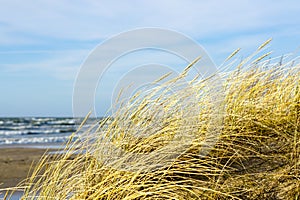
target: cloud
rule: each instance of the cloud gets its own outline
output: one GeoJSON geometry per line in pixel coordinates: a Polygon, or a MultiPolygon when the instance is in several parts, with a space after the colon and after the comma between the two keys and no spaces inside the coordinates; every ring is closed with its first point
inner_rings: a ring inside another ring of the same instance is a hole
{"type": "MultiPolygon", "coordinates": [[[[299,47],[300,35],[299,29],[300,21],[299,15],[300,11],[300,4],[298,0],[282,1],[260,0],[245,0],[241,1],[231,0],[223,1],[215,0],[207,1],[189,0],[185,1],[179,0],[154,0],[150,1],[142,0],[112,1],[83,0],[69,1],[49,0],[39,1],[29,0],[21,2],[13,0],[1,2],[0,13],[0,75],[6,80],[18,78],[10,74],[22,75],[21,79],[27,79],[26,75],[33,73],[38,73],[45,77],[56,78],[52,81],[65,81],[70,85],[74,81],[83,61],[97,44],[121,32],[141,27],[160,27],[178,31],[194,39],[206,49],[218,66],[231,52],[240,47],[242,48],[241,56],[246,56],[268,38],[273,37],[272,48],[277,50],[279,54],[287,50],[293,50],[299,47]]],[[[113,76],[120,72],[119,67],[111,70],[113,76]]],[[[164,58],[157,56],[161,63],[168,64],[164,58]]],[[[141,56],[133,60],[137,62],[144,62],[141,56]]],[[[66,88],[58,87],[58,91],[65,93],[66,88]]],[[[153,38],[159,42],[165,38],[153,38]]],[[[9,85],[8,81],[1,85],[9,85]]],[[[130,63],[125,59],[121,61],[130,63]]],[[[124,62],[119,65],[123,66],[124,62]]]]}
{"type": "MultiPolygon", "coordinates": [[[[192,37],[207,48],[218,63],[234,50],[239,47],[252,49],[268,38],[272,37],[281,39],[285,36],[296,36],[300,34],[298,28],[300,21],[298,14],[300,10],[299,2],[294,0],[287,2],[266,0],[240,1],[231,0],[225,1],[199,1],[161,0],[145,1],[141,0],[125,1],[107,1],[81,0],[72,2],[53,0],[46,0],[42,2],[37,2],[29,0],[21,5],[16,1],[3,1],[0,10],[0,28],[0,46],[26,46],[30,49],[34,45],[41,50],[47,50],[47,46],[55,46],[56,50],[64,50],[70,43],[74,43],[73,49],[92,40],[94,45],[121,32],[140,27],[158,27],[172,29],[192,37]],[[63,43],[67,40],[69,44],[63,43]]],[[[289,39],[284,45],[293,45],[294,41],[289,44],[289,39]]]]}
{"type": "MultiPolygon", "coordinates": [[[[50,76],[59,80],[71,80],[73,81],[76,77],[76,75],[81,64],[84,60],[89,51],[90,50],[73,50],[71,51],[48,51],[50,52],[45,51],[37,52],[39,51],[29,52],[26,53],[30,54],[34,54],[30,56],[38,56],[42,53],[47,55],[42,58],[38,59],[29,61],[25,61],[21,63],[1,63],[1,71],[5,73],[12,73],[16,74],[29,73],[40,73],[46,76],[50,76]]],[[[18,57],[18,54],[22,54],[25,52],[13,52],[17,55],[14,57],[18,57]]]]}
{"type": "Polygon", "coordinates": [[[298,1],[281,2],[283,1],[237,1],[233,0],[227,1],[219,1],[215,0],[209,1],[172,1],[168,0],[164,1],[95,1],[91,0],[85,1],[73,1],[71,4],[66,1],[48,0],[41,2],[30,0],[22,4],[15,1],[3,1],[0,10],[2,22],[9,25],[7,29],[20,35],[23,33],[34,33],[49,37],[81,40],[102,39],[122,31],[141,26],[153,26],[178,30],[195,37],[209,37],[212,35],[263,28],[269,28],[283,24],[288,25],[299,24],[298,14],[300,10],[298,1]]]}
{"type": "Polygon", "coordinates": [[[2,2],[0,9],[0,15],[1,19],[0,24],[1,29],[0,34],[0,46],[19,45],[28,46],[33,45],[54,45],[59,46],[61,41],[69,41],[83,44],[93,40],[95,46],[97,42],[102,41],[120,32],[139,27],[158,27],[176,30],[190,36],[201,43],[202,42],[215,47],[213,51],[222,51],[228,54],[238,47],[246,48],[249,46],[258,46],[262,39],[280,35],[299,34],[299,30],[296,28],[300,22],[298,15],[300,11],[299,2],[293,0],[288,2],[265,0],[267,1],[237,1],[233,0],[223,1],[211,0],[213,1],[198,1],[192,0],[188,1],[172,0],[168,0],[162,1],[158,0],[148,1],[139,0],[127,1],[99,1],[89,0],[85,1],[81,0],[71,2],[54,0],[46,0],[42,2],[37,2],[29,0],[21,5],[18,1],[8,1],[2,2]],[[259,41],[251,40],[257,37],[259,41]],[[219,41],[221,48],[217,47],[219,41]]]}

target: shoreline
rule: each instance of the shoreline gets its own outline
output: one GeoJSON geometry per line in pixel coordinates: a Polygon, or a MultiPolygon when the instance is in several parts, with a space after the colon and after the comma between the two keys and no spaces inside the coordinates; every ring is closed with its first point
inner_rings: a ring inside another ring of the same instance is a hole
{"type": "Polygon", "coordinates": [[[0,145],[0,149],[15,148],[21,148],[38,149],[60,149],[64,148],[63,143],[30,143],[26,144],[2,144],[0,145]]]}

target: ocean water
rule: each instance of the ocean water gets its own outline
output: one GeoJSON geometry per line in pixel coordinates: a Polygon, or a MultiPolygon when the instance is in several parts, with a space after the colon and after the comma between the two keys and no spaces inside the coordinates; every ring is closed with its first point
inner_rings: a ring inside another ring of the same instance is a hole
{"type": "MultiPolygon", "coordinates": [[[[17,144],[28,144],[61,143],[67,141],[70,135],[76,131],[83,120],[82,118],[56,118],[52,117],[48,118],[42,117],[26,117],[24,118],[0,118],[0,145],[17,144]]],[[[82,129],[81,132],[85,130],[101,119],[89,119],[82,129]]]]}

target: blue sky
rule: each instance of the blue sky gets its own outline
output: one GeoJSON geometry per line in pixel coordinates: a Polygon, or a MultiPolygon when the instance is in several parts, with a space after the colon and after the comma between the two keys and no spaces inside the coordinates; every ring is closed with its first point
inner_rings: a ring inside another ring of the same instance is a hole
{"type": "MultiPolygon", "coordinates": [[[[259,1],[233,0],[224,1],[168,0],[159,0],[147,1],[143,0],[107,1],[85,0],[63,1],[53,0],[37,1],[29,0],[25,1],[1,0],[0,15],[0,116],[72,116],[72,95],[74,82],[81,65],[93,49],[100,43],[118,33],[133,29],[147,27],[157,27],[170,29],[184,34],[192,38],[205,48],[215,63],[219,65],[233,51],[238,48],[243,48],[238,56],[245,57],[271,36],[273,40],[269,47],[275,57],[292,52],[299,56],[300,38],[300,2],[295,0],[286,1],[272,0],[259,1]]],[[[99,105],[96,100],[98,116],[104,114],[109,105],[109,92],[112,88],[108,87],[99,92],[99,105]]],[[[117,67],[109,76],[122,75],[117,67]]],[[[175,59],[172,64],[180,66],[185,64],[175,59]]],[[[113,85],[107,77],[107,84],[113,85]]],[[[131,62],[128,58],[126,62],[131,62]]]]}

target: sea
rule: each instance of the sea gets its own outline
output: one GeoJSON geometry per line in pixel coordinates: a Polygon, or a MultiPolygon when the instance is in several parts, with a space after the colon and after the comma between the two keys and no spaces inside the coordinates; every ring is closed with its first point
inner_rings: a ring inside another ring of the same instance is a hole
{"type": "Polygon", "coordinates": [[[96,119],[92,118],[87,120],[87,122],[83,125],[82,129],[78,133],[76,132],[83,120],[83,118],[67,118],[45,117],[23,117],[21,118],[0,118],[0,146],[11,145],[23,145],[32,144],[36,145],[51,144],[56,144],[66,142],[69,138],[72,133],[76,133],[75,137],[79,136],[80,132],[82,132],[90,127],[98,121],[103,119],[96,119]]]}

